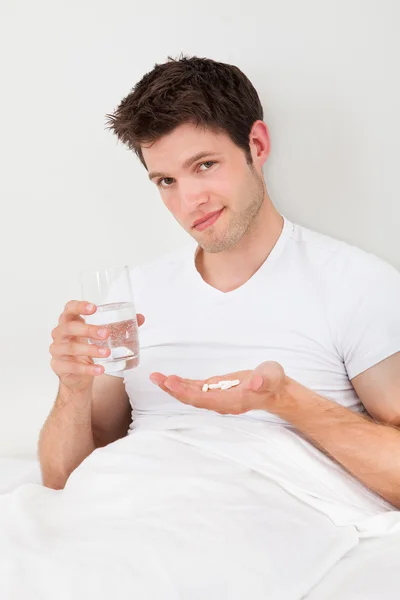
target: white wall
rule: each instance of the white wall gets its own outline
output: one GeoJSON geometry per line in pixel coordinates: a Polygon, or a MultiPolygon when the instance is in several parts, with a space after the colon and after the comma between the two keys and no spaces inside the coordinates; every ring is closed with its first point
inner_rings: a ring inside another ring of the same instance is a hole
{"type": "Polygon", "coordinates": [[[154,0],[150,3],[127,0],[0,0],[1,111],[0,176],[1,219],[0,242],[1,299],[0,454],[34,454],[38,432],[54,401],[58,383],[49,366],[50,334],[66,301],[79,296],[77,273],[80,269],[118,263],[133,265],[179,245],[186,237],[164,207],[137,159],[104,130],[104,114],[112,111],[140,77],[157,63],[183,52],[237,64],[251,79],[260,93],[272,138],[272,153],[265,170],[267,185],[275,204],[288,218],[359,245],[400,266],[400,213],[398,172],[400,128],[399,42],[398,29],[400,10],[396,0],[218,0],[189,3],[185,0],[154,0]]]}

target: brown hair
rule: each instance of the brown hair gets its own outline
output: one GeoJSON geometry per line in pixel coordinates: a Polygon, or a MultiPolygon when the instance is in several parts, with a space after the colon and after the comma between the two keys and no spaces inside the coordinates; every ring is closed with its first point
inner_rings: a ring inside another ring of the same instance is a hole
{"type": "Polygon", "coordinates": [[[168,58],[168,63],[156,64],[152,71],[145,75],[122,101],[113,114],[107,115],[107,127],[114,132],[119,139],[137,154],[146,169],[140,145],[152,143],[181,124],[191,122],[199,126],[228,134],[234,143],[245,151],[247,161],[252,164],[249,145],[249,135],[253,124],[256,120],[263,119],[263,109],[257,93],[251,82],[238,67],[204,58],[182,56],[177,59],[168,58]]]}

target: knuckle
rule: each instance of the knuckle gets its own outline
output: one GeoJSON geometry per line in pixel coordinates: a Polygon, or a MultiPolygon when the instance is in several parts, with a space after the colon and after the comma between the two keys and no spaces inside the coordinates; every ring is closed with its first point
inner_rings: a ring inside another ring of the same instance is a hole
{"type": "Polygon", "coordinates": [[[69,365],[68,366],[68,372],[72,374],[80,374],[81,372],[81,365],[78,364],[78,363],[71,361],[65,364],[69,365]]]}
{"type": "Polygon", "coordinates": [[[98,352],[98,348],[94,345],[86,345],[85,350],[85,355],[90,357],[95,356],[97,356],[98,352]]]}
{"type": "Polygon", "coordinates": [[[71,300],[67,302],[64,309],[64,312],[72,312],[76,304],[76,301],[72,300],[71,300]]]}
{"type": "Polygon", "coordinates": [[[73,370],[74,374],[80,375],[84,374],[85,370],[85,369],[84,365],[77,363],[73,363],[72,369],[70,370],[73,370]]]}
{"type": "Polygon", "coordinates": [[[74,321],[69,321],[63,328],[63,332],[65,336],[74,336],[78,334],[77,330],[77,326],[75,321],[73,320],[74,321]]]}
{"type": "Polygon", "coordinates": [[[54,327],[51,333],[51,336],[54,341],[57,335],[58,329],[58,327],[54,327]]]}
{"type": "Polygon", "coordinates": [[[66,343],[66,353],[69,355],[74,355],[76,351],[76,345],[75,343],[70,341],[67,345],[66,343]]]}
{"type": "Polygon", "coordinates": [[[65,361],[64,364],[64,368],[66,373],[71,374],[75,374],[78,372],[77,369],[77,364],[74,362],[70,360],[71,361],[65,361]]]}

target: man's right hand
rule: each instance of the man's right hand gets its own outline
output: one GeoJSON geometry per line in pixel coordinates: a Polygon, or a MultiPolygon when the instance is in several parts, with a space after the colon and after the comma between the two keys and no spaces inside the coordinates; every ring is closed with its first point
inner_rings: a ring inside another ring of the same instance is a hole
{"type": "MultiPolygon", "coordinates": [[[[100,347],[95,344],[89,344],[88,339],[103,341],[109,337],[109,330],[105,327],[100,327],[93,325],[87,325],[81,315],[90,315],[96,312],[97,307],[82,301],[70,301],[66,305],[64,310],[59,319],[58,325],[52,331],[53,342],[49,349],[52,358],[50,366],[59,378],[62,384],[73,391],[84,391],[92,386],[94,377],[104,374],[104,367],[93,363],[92,357],[101,358],[108,358],[111,352],[109,348],[100,347]]],[[[137,317],[139,326],[143,324],[144,316],[138,313],[137,317]]]]}

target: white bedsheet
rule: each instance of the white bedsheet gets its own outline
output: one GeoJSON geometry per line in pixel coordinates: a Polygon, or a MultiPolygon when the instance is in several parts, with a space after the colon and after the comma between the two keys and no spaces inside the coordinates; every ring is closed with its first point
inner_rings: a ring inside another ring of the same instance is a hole
{"type": "Polygon", "coordinates": [[[143,600],[251,599],[300,600],[315,589],[349,551],[356,551],[360,536],[364,539],[395,535],[399,528],[399,513],[365,488],[322,454],[287,428],[211,414],[206,416],[163,418],[138,423],[133,434],[90,455],[70,477],[64,491],[54,491],[35,484],[26,484],[0,497],[0,597],[9,600],[31,599],[53,600],[57,589],[57,599],[74,600],[121,598],[139,598],[143,600]]]}
{"type": "Polygon", "coordinates": [[[34,458],[1,457],[0,457],[0,494],[11,491],[20,485],[27,483],[41,483],[41,477],[38,459],[34,458]]]}
{"type": "Polygon", "coordinates": [[[400,595],[398,577],[400,569],[400,532],[378,538],[361,539],[360,544],[343,557],[304,598],[304,600],[399,600],[400,595]]]}

